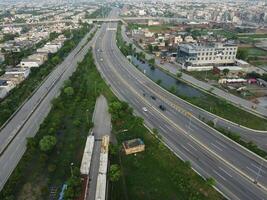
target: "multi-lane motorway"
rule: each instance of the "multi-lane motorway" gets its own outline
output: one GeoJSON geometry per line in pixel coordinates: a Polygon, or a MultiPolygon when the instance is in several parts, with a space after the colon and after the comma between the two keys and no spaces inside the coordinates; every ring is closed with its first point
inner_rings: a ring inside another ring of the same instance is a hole
{"type": "Polygon", "coordinates": [[[134,67],[121,53],[116,44],[116,31],[117,23],[104,24],[96,36],[94,47],[94,54],[97,66],[103,77],[111,86],[116,95],[122,99],[130,103],[137,113],[143,117],[147,126],[157,128],[161,134],[164,141],[169,148],[183,160],[189,160],[196,171],[205,177],[214,177],[216,180],[216,187],[231,199],[266,199],[267,195],[266,189],[267,187],[267,172],[266,161],[262,159],[225,137],[196,118],[188,115],[187,107],[181,105],[179,99],[163,89],[149,79],[134,67]],[[162,104],[166,107],[166,111],[162,111],[157,107],[162,104]],[[148,111],[144,112],[142,107],[146,107],[148,111]],[[155,96],[156,100],[151,99],[151,95],[155,96]],[[253,183],[257,180],[257,184],[253,183]]]}
{"type": "Polygon", "coordinates": [[[51,105],[51,100],[56,97],[59,93],[64,81],[68,79],[75,70],[78,62],[82,60],[84,56],[88,51],[91,44],[87,42],[91,33],[95,31],[94,27],[82,40],[72,52],[67,56],[63,62],[54,69],[40,86],[29,99],[25,102],[5,125],[1,128],[0,135],[0,190],[2,189],[5,183],[16,166],[25,151],[26,147],[26,138],[34,136],[38,130],[40,125],[49,112],[51,105]]]}

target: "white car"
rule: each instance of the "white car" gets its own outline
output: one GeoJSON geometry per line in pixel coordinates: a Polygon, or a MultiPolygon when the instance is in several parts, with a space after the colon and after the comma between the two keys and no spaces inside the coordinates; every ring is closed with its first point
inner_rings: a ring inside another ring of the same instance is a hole
{"type": "Polygon", "coordinates": [[[101,63],[103,60],[103,58],[100,58],[101,63]]]}
{"type": "Polygon", "coordinates": [[[144,107],[141,109],[145,112],[147,112],[148,111],[146,107],[144,107]]]}

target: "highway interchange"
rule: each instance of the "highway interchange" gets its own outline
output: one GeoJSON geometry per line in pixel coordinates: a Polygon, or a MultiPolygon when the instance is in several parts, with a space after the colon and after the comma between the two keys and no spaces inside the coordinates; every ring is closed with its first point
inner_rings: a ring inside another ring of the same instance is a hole
{"type": "MultiPolygon", "coordinates": [[[[97,34],[94,46],[94,55],[97,66],[103,77],[111,87],[116,95],[123,100],[127,101],[135,110],[137,114],[142,116],[145,120],[146,125],[157,128],[161,134],[164,141],[169,148],[183,160],[189,160],[193,168],[204,177],[214,177],[216,180],[216,188],[226,195],[229,199],[266,199],[267,177],[267,172],[266,161],[225,137],[196,118],[189,115],[187,110],[188,106],[184,104],[175,96],[160,87],[135,68],[122,54],[116,45],[116,31],[117,23],[105,23],[97,34]],[[164,104],[166,111],[161,111],[158,107],[160,104],[164,104]],[[156,100],[151,99],[151,95],[155,96],[156,100]],[[143,107],[147,108],[148,112],[143,111],[143,107]],[[253,183],[256,179],[257,184],[253,183]]],[[[194,112],[195,107],[192,107],[190,112],[194,112]]],[[[114,10],[113,16],[117,14],[114,10]]]]}
{"type": "MultiPolygon", "coordinates": [[[[122,54],[116,45],[116,32],[117,22],[111,23],[104,23],[90,44],[87,42],[88,34],[60,65],[55,69],[35,92],[22,106],[6,124],[1,130],[0,135],[0,167],[1,171],[0,176],[0,189],[1,189],[22,156],[26,147],[26,138],[34,136],[38,130],[39,126],[48,113],[51,107],[51,100],[59,94],[60,88],[63,84],[75,70],[78,62],[82,59],[89,49],[90,45],[93,45],[93,51],[97,67],[103,77],[111,87],[114,92],[119,98],[128,102],[134,109],[137,114],[143,117],[147,126],[157,128],[162,136],[163,142],[181,159],[190,161],[193,169],[205,177],[214,177],[216,180],[216,188],[221,191],[224,195],[230,199],[247,199],[249,200],[266,199],[267,193],[267,169],[266,161],[227,138],[205,124],[195,117],[201,113],[213,118],[204,112],[174,96],[153,82],[132,65],[122,54]],[[162,111],[157,107],[162,104],[166,107],[166,111],[162,111]],[[142,107],[146,107],[148,111],[144,112],[142,107]],[[151,99],[151,95],[156,96],[155,100],[151,99]]],[[[243,128],[219,119],[217,123],[225,123],[225,125],[238,130],[243,128]]],[[[110,17],[115,19],[118,11],[112,10],[110,17]]]]}
{"type": "Polygon", "coordinates": [[[78,62],[82,60],[84,56],[88,51],[90,47],[91,43],[88,43],[88,39],[93,32],[97,29],[94,27],[82,40],[72,52],[66,57],[64,61],[53,70],[43,82],[35,91],[33,95],[26,100],[25,102],[1,128],[0,133],[0,190],[2,189],[5,183],[21,158],[26,149],[26,138],[35,136],[39,128],[39,126],[45,118],[49,112],[51,108],[51,100],[55,98],[59,93],[62,86],[65,80],[67,80],[76,69],[78,62]]]}

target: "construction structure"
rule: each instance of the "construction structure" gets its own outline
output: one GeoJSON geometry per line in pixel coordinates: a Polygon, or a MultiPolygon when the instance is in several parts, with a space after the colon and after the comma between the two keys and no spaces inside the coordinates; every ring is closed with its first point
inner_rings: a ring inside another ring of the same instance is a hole
{"type": "Polygon", "coordinates": [[[108,161],[108,155],[109,141],[109,137],[110,136],[106,135],[102,137],[100,155],[99,168],[97,180],[97,184],[95,196],[95,200],[105,200],[106,198],[106,186],[108,161]]]}
{"type": "Polygon", "coordinates": [[[134,153],[141,152],[145,150],[145,145],[143,141],[139,138],[135,138],[137,139],[128,140],[123,142],[123,148],[126,155],[132,154],[134,153]]]}
{"type": "Polygon", "coordinates": [[[89,175],[91,164],[93,152],[94,145],[95,141],[95,137],[92,135],[88,135],[87,138],[85,146],[82,160],[80,168],[81,178],[83,187],[82,191],[82,195],[80,196],[84,199],[87,199],[88,188],[89,184],[89,175]]]}
{"type": "Polygon", "coordinates": [[[92,155],[94,144],[94,137],[93,135],[89,135],[87,138],[85,147],[83,156],[81,164],[80,171],[82,175],[89,175],[90,166],[91,162],[92,155]]]}

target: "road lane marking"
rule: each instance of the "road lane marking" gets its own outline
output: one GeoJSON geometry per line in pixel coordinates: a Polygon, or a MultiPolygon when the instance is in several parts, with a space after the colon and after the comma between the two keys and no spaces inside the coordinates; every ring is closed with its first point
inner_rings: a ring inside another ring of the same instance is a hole
{"type": "Polygon", "coordinates": [[[256,165],[253,163],[250,164],[255,167],[255,169],[256,167],[258,171],[260,168],[261,172],[266,173],[266,171],[261,168],[261,167],[256,165]]]}
{"type": "Polygon", "coordinates": [[[181,145],[183,148],[189,152],[191,151],[186,147],[183,145],[181,145]]]}
{"type": "Polygon", "coordinates": [[[217,149],[221,151],[224,151],[222,149],[213,143],[210,144],[215,147],[217,149]]]}
{"type": "Polygon", "coordinates": [[[226,146],[217,140],[215,142],[221,146],[221,147],[226,148],[226,146]]]}
{"type": "Polygon", "coordinates": [[[225,177],[224,177],[216,171],[214,170],[212,170],[213,172],[225,181],[226,181],[225,177]]]}
{"type": "Polygon", "coordinates": [[[186,144],[196,151],[198,151],[194,146],[189,143],[186,144]]]}
{"type": "Polygon", "coordinates": [[[165,125],[164,125],[167,130],[171,132],[173,131],[169,126],[165,125]]]}
{"type": "Polygon", "coordinates": [[[232,175],[230,174],[221,167],[219,167],[219,169],[229,176],[232,177],[232,175]]]}
{"type": "Polygon", "coordinates": [[[246,168],[252,172],[256,175],[260,176],[261,178],[262,176],[262,175],[254,170],[247,166],[246,168]]]}

